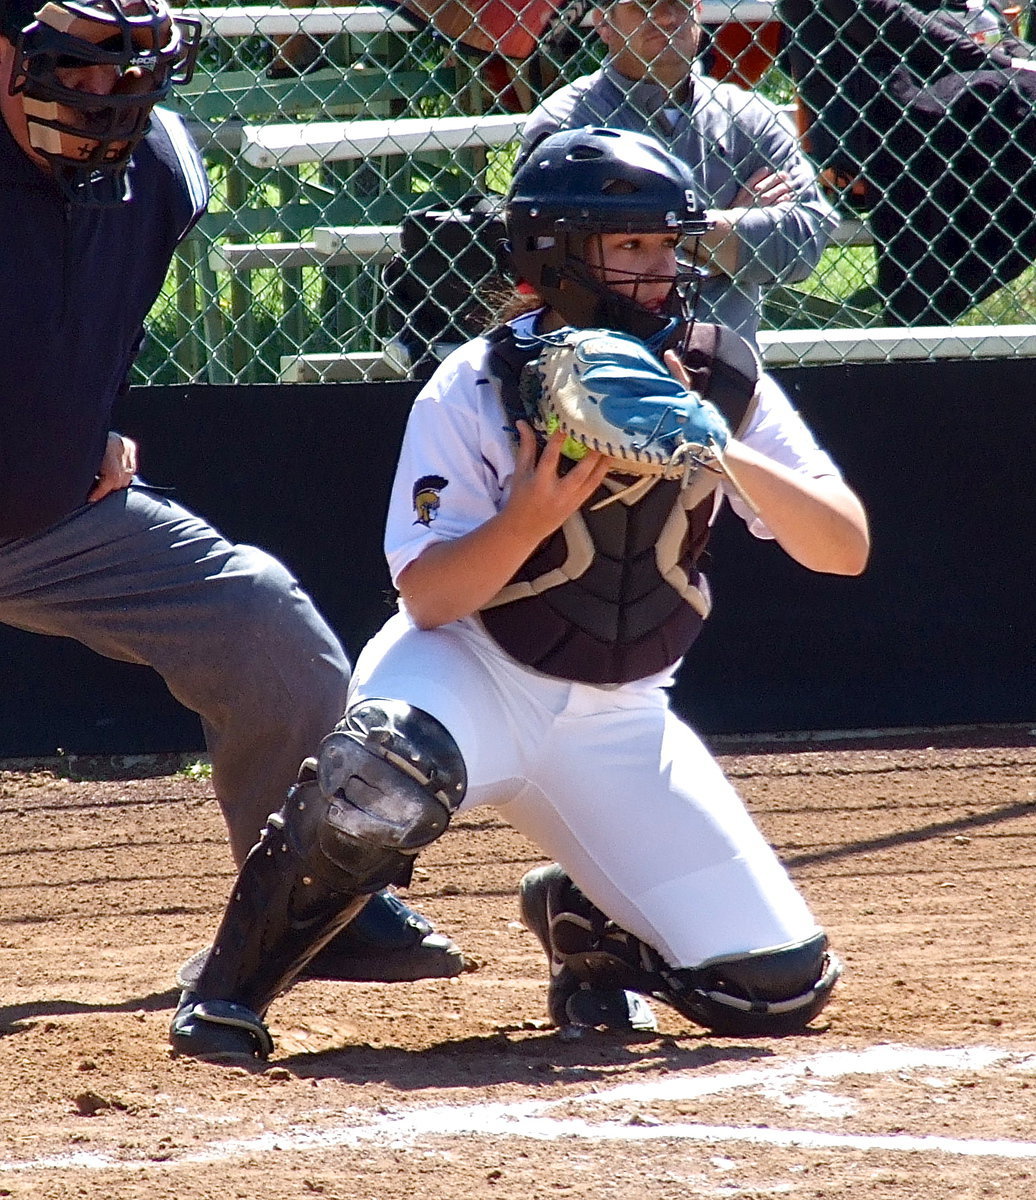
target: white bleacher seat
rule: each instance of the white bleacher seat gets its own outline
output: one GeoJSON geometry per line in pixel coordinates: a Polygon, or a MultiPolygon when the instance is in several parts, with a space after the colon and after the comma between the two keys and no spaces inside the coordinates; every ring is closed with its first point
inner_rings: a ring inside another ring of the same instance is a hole
{"type": "Polygon", "coordinates": [[[241,157],[253,166],[265,168],[287,167],[312,162],[353,160],[382,155],[401,154],[504,144],[518,137],[526,119],[526,114],[503,114],[431,118],[363,119],[330,122],[312,121],[296,124],[245,125],[242,130],[241,157]]]}
{"type": "Polygon", "coordinates": [[[326,256],[320,255],[312,242],[286,241],[242,244],[224,243],[216,245],[209,251],[208,260],[209,268],[214,272],[249,271],[263,269],[284,269],[327,264],[326,256]]]}
{"type": "Polygon", "coordinates": [[[395,225],[372,225],[367,226],[319,227],[314,229],[313,240],[318,253],[325,257],[325,261],[340,258],[343,263],[353,261],[384,261],[400,249],[400,227],[395,225]]]}
{"type": "MultiPolygon", "coordinates": [[[[289,7],[275,4],[264,5],[220,6],[188,6],[179,10],[183,15],[200,19],[204,32],[228,39],[248,37],[260,33],[266,36],[286,36],[301,30],[316,36],[331,36],[341,33],[360,35],[387,32],[403,33],[416,31],[419,25],[396,11],[376,5],[289,7]]],[[[702,20],[706,24],[719,24],[725,21],[760,22],[774,19],[774,0],[703,0],[702,20]]],[[[583,24],[590,23],[588,13],[583,24]]]]}
{"type": "Polygon", "coordinates": [[[178,10],[181,15],[200,19],[204,33],[227,39],[251,37],[259,33],[265,36],[286,36],[302,31],[317,36],[333,36],[341,33],[358,34],[373,34],[385,32],[407,33],[416,31],[417,25],[397,12],[374,5],[294,7],[263,5],[185,7],[178,10]]]}
{"type": "Polygon", "coordinates": [[[408,378],[408,368],[391,355],[381,351],[375,352],[327,353],[281,356],[279,378],[284,383],[362,382],[369,380],[396,380],[408,378]]]}
{"type": "Polygon", "coordinates": [[[208,255],[209,268],[215,272],[244,272],[261,269],[284,269],[311,266],[327,267],[348,266],[385,262],[399,249],[400,231],[397,225],[377,226],[325,227],[314,229],[313,241],[303,242],[223,243],[213,247],[208,255]]]}

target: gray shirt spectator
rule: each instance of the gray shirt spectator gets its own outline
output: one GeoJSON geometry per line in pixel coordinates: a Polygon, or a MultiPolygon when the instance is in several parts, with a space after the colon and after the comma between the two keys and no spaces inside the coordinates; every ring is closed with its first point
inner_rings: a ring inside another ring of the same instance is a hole
{"type": "Polygon", "coordinates": [[[705,77],[692,65],[701,35],[696,5],[677,0],[662,0],[654,5],[621,0],[593,14],[598,34],[611,51],[602,69],[568,84],[541,103],[531,114],[524,130],[522,159],[540,139],[560,129],[589,125],[618,127],[654,135],[687,163],[698,181],[700,202],[708,209],[716,227],[702,241],[703,264],[709,273],[703,283],[697,311],[701,319],[726,324],[754,342],[760,320],[763,289],[767,284],[800,282],[812,272],[839,218],[822,194],[814,172],[779,109],[761,95],[705,77]]]}

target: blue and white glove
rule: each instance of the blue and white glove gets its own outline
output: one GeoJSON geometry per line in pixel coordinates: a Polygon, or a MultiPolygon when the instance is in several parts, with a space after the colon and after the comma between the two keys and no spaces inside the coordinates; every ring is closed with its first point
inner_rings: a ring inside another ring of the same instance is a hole
{"type": "Polygon", "coordinates": [[[731,432],[719,409],[695,392],[687,390],[639,340],[629,335],[605,330],[564,328],[544,337],[545,347],[537,365],[540,384],[540,410],[543,429],[548,433],[559,427],[567,434],[566,451],[572,457],[582,457],[577,447],[596,450],[619,461],[627,473],[674,476],[685,473],[689,460],[723,451],[731,432]]]}

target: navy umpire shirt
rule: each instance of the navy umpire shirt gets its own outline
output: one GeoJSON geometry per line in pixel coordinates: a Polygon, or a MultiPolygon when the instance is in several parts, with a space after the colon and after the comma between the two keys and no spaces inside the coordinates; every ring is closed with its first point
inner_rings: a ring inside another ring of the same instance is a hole
{"type": "Polygon", "coordinates": [[[50,527],[86,502],[105,449],[113,403],[126,385],[145,319],[160,292],[176,246],[205,209],[209,193],[204,168],[181,120],[169,111],[156,109],[144,140],[137,146],[130,164],[131,200],[109,209],[69,204],[51,176],[28,158],[0,119],[0,228],[3,241],[0,280],[0,541],[28,536],[50,527]]]}

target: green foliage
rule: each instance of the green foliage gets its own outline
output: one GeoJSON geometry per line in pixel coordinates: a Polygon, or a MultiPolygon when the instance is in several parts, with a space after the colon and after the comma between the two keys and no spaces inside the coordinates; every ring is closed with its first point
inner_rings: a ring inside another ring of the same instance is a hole
{"type": "Polygon", "coordinates": [[[194,781],[211,780],[212,776],[212,765],[207,759],[200,759],[193,762],[186,764],[177,772],[180,776],[194,781]]]}

